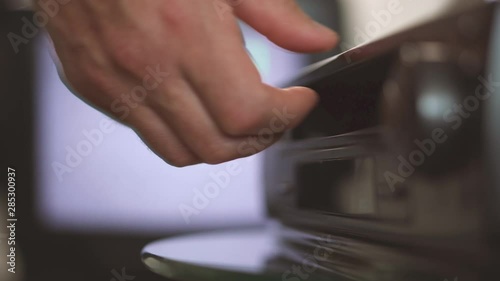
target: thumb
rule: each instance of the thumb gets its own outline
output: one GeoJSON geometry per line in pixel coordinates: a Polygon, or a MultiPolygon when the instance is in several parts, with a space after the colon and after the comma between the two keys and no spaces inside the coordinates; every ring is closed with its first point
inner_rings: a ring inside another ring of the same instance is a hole
{"type": "Polygon", "coordinates": [[[245,0],[234,7],[235,14],[242,20],[267,37],[276,44],[288,50],[299,52],[313,52],[326,51],[334,47],[338,41],[338,37],[336,33],[324,26],[312,20],[309,16],[304,13],[294,0],[245,0]]]}

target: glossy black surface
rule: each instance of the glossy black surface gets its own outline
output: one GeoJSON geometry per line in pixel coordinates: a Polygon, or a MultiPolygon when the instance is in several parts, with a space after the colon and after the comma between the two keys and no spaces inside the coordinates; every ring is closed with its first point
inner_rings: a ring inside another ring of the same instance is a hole
{"type": "MultiPolygon", "coordinates": [[[[183,281],[243,280],[262,281],[284,280],[293,277],[291,270],[293,266],[301,266],[301,262],[294,262],[281,259],[281,250],[278,233],[274,227],[241,230],[224,231],[191,235],[157,241],[149,244],[143,249],[142,258],[145,265],[154,272],[167,278],[183,281]]],[[[307,274],[308,280],[315,281],[327,280],[325,278],[311,272],[307,274]]],[[[344,280],[339,277],[331,280],[344,280]]]]}
{"type": "Polygon", "coordinates": [[[284,227],[197,235],[156,242],[144,248],[143,260],[150,269],[166,277],[182,281],[227,280],[294,280],[409,281],[495,281],[500,275],[499,170],[498,89],[495,82],[478,89],[486,76],[500,82],[498,51],[500,39],[500,10],[496,3],[486,3],[469,9],[454,11],[440,19],[357,48],[313,66],[292,84],[311,87],[321,95],[321,104],[302,124],[266,154],[265,171],[266,199],[270,215],[281,223],[284,227]],[[446,118],[446,111],[476,94],[487,99],[458,124],[455,118],[446,118]],[[417,162],[411,171],[401,172],[402,162],[417,162]],[[386,178],[389,172],[404,179],[393,184],[386,178]],[[464,32],[462,21],[470,24],[476,32],[464,32]],[[424,161],[415,161],[416,154],[424,156],[424,161]],[[291,271],[298,267],[302,272],[291,271]]]}
{"type": "MultiPolygon", "coordinates": [[[[484,2],[478,6],[452,11],[441,18],[359,47],[311,67],[304,75],[290,84],[311,87],[322,97],[318,108],[280,143],[267,152],[265,166],[267,204],[270,215],[290,228],[317,236],[331,234],[355,241],[370,241],[368,245],[380,247],[380,252],[400,251],[402,255],[426,256],[437,267],[430,268],[418,263],[402,267],[404,272],[434,272],[436,276],[461,276],[460,280],[496,280],[500,263],[499,207],[500,203],[499,166],[498,101],[499,83],[498,37],[500,11],[496,2],[484,2]]],[[[350,256],[352,264],[371,264],[379,262],[396,267],[387,272],[398,272],[398,259],[363,254],[356,256],[350,256]]],[[[297,249],[298,239],[285,239],[287,247],[297,249]]],[[[372,273],[358,276],[359,280],[377,280],[372,273]]],[[[343,271],[343,265],[328,264],[327,269],[343,271]]],[[[381,280],[398,280],[387,277],[381,280]]]]}

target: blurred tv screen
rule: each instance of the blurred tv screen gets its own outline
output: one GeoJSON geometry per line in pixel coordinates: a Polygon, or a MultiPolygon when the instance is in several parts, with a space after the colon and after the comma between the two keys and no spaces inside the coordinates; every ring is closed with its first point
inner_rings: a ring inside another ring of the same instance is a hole
{"type": "MultiPolygon", "coordinates": [[[[36,131],[37,155],[37,211],[39,218],[45,226],[56,231],[97,232],[159,232],[163,233],[229,226],[254,225],[262,222],[265,216],[263,192],[261,188],[260,155],[215,166],[201,165],[179,169],[169,166],[152,152],[148,148],[131,129],[118,123],[86,104],[71,93],[59,79],[56,67],[52,59],[53,51],[45,36],[38,41],[37,56],[36,131]]],[[[241,25],[246,41],[246,45],[265,82],[273,85],[295,76],[305,62],[304,57],[283,50],[268,42],[266,38],[245,25],[241,25]]]]}

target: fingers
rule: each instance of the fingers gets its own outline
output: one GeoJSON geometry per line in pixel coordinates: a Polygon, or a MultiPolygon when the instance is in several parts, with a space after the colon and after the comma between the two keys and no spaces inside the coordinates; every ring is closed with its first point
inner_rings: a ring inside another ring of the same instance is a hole
{"type": "MultiPolygon", "coordinates": [[[[104,68],[95,67],[94,65],[85,66],[93,61],[86,55],[70,56],[82,59],[75,62],[78,68],[74,68],[75,65],[67,65],[65,72],[71,82],[72,86],[77,90],[76,94],[81,93],[84,101],[92,101],[92,105],[100,109],[118,121],[123,122],[132,127],[145,143],[161,158],[166,162],[177,167],[182,167],[201,163],[201,160],[180,139],[177,133],[156,113],[141,102],[136,102],[132,96],[132,90],[138,86],[143,84],[143,81],[133,78],[124,71],[111,66],[104,68]],[[123,107],[127,111],[122,111],[123,107]],[[116,107],[113,105],[121,105],[116,107]]],[[[157,94],[147,90],[147,96],[157,94]]]]}
{"type": "Polygon", "coordinates": [[[255,135],[265,128],[269,128],[271,122],[276,116],[278,112],[287,111],[294,116],[281,131],[272,133],[278,134],[297,125],[317,103],[317,96],[313,91],[305,88],[297,88],[285,90],[275,88],[263,84],[256,68],[239,39],[237,30],[225,23],[221,28],[223,32],[214,33],[208,40],[214,40],[223,44],[216,44],[217,48],[207,50],[209,55],[187,48],[183,51],[189,54],[188,59],[182,62],[186,76],[193,89],[221,131],[229,135],[238,137],[255,135]]]}
{"type": "MultiPolygon", "coordinates": [[[[154,151],[167,162],[175,166],[185,166],[203,162],[215,164],[251,155],[268,147],[278,140],[285,130],[295,127],[309,112],[317,102],[317,95],[310,89],[298,87],[287,89],[279,89],[263,84],[259,74],[242,43],[236,19],[220,20],[210,1],[172,1],[167,8],[163,0],[151,0],[140,4],[120,3],[126,6],[111,18],[103,16],[111,11],[97,1],[88,1],[89,8],[74,9],[68,14],[77,13],[79,23],[86,23],[89,15],[93,15],[94,23],[76,27],[64,24],[70,17],[53,26],[52,30],[55,46],[61,58],[67,78],[83,98],[107,113],[131,126],[154,151]],[[143,8],[142,12],[136,13],[133,9],[143,8]],[[171,9],[174,2],[178,9],[171,9]],[[135,91],[142,84],[144,89],[135,91]],[[74,29],[78,36],[72,36],[74,29]]],[[[293,1],[283,0],[255,0],[243,2],[235,8],[238,15],[281,46],[300,51],[328,50],[335,42],[336,38],[334,33],[317,25],[298,9],[293,1]]]]}
{"type": "Polygon", "coordinates": [[[311,52],[326,51],[331,49],[338,43],[338,37],[336,33],[314,21],[300,9],[294,0],[254,0],[250,1],[242,1],[242,3],[234,7],[234,11],[237,16],[278,45],[289,50],[300,52],[311,52]]]}
{"type": "MultiPolygon", "coordinates": [[[[316,96],[314,92],[305,88],[294,88],[282,91],[275,100],[270,100],[276,104],[286,104],[285,106],[272,109],[266,119],[255,131],[255,135],[245,134],[237,136],[227,134],[211,116],[198,96],[203,93],[196,93],[191,86],[183,78],[175,81],[171,79],[165,89],[159,95],[154,95],[147,101],[147,107],[152,108],[161,121],[151,118],[146,125],[150,126],[163,123],[159,131],[165,131],[164,127],[173,129],[168,132],[160,134],[153,129],[143,133],[144,139],[159,155],[169,163],[179,167],[200,162],[212,164],[217,164],[239,158],[250,156],[267,148],[280,139],[283,132],[288,128],[296,126],[307,113],[308,109],[299,114],[292,109],[303,105],[303,100],[295,97],[310,94],[313,98],[308,108],[314,105],[316,96]]],[[[133,126],[139,128],[139,132],[144,132],[144,123],[133,126]]],[[[276,90],[266,85],[264,90],[276,90]]],[[[141,118],[145,115],[141,113],[141,118]]]]}
{"type": "Polygon", "coordinates": [[[201,163],[201,161],[178,137],[175,132],[164,121],[159,115],[152,110],[146,107],[139,107],[129,122],[141,138],[158,156],[171,165],[178,167],[184,167],[201,163]]]}
{"type": "Polygon", "coordinates": [[[254,150],[246,150],[240,149],[241,145],[246,142],[247,137],[234,137],[226,134],[220,130],[188,83],[182,79],[178,79],[175,81],[171,80],[161,95],[156,95],[148,101],[149,106],[151,107],[167,126],[172,128],[175,133],[181,140],[202,162],[212,164],[217,164],[238,158],[245,157],[262,150],[266,148],[279,139],[273,134],[267,136],[266,143],[258,144],[254,150]]]}

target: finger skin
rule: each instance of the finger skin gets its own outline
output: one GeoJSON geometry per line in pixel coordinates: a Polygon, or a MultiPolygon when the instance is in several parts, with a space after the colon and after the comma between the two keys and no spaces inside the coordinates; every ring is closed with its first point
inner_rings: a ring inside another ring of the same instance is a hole
{"type": "Polygon", "coordinates": [[[253,0],[251,1],[243,1],[235,7],[235,14],[248,24],[266,36],[272,41],[283,48],[293,51],[300,52],[316,52],[327,51],[333,48],[339,41],[337,33],[322,25],[314,21],[300,9],[295,0],[253,0]]]}
{"type": "Polygon", "coordinates": [[[133,128],[148,146],[169,164],[180,167],[203,162],[215,164],[258,153],[276,142],[286,130],[296,127],[315,105],[318,98],[315,92],[306,88],[279,89],[262,83],[260,75],[245,50],[237,21],[238,16],[281,46],[296,51],[321,51],[332,47],[336,40],[336,34],[315,24],[290,0],[261,0],[243,1],[241,5],[232,8],[222,20],[210,0],[168,0],[118,1],[74,0],[61,7],[59,13],[49,20],[48,29],[69,84],[84,101],[133,128]],[[137,87],[147,88],[139,98],[132,95],[137,87]],[[127,114],[115,110],[117,102],[125,106],[127,114]]]}

